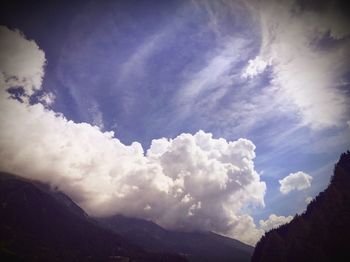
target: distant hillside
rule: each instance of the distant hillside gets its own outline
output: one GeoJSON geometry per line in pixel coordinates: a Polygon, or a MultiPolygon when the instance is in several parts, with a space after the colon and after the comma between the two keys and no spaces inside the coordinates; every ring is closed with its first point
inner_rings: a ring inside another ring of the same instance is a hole
{"type": "Polygon", "coordinates": [[[131,243],[115,233],[100,226],[85,214],[85,212],[64,194],[50,190],[48,186],[4,173],[0,173],[0,261],[186,261],[183,257],[178,255],[150,253],[131,243]]]}
{"type": "Polygon", "coordinates": [[[244,261],[250,261],[253,251],[253,247],[244,244],[237,240],[222,236],[209,232],[178,232],[166,230],[152,222],[140,219],[130,218],[118,215],[116,216],[100,219],[107,227],[113,230],[120,235],[150,251],[159,252],[179,253],[185,255],[189,261],[207,262],[244,261]]]}
{"type": "Polygon", "coordinates": [[[254,251],[252,262],[266,261],[350,261],[349,239],[350,237],[350,152],[342,154],[339,161],[336,165],[334,170],[334,174],[327,189],[319,194],[308,206],[306,212],[300,216],[296,216],[290,223],[282,226],[267,233],[258,243],[254,251]]]}

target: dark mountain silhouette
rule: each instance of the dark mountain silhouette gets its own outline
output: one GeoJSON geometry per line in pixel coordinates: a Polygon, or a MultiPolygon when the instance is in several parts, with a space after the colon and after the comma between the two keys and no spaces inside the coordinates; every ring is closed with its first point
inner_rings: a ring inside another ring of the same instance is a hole
{"type": "Polygon", "coordinates": [[[334,174],[327,189],[319,194],[308,206],[306,212],[301,215],[297,215],[290,223],[281,226],[268,232],[258,243],[255,248],[252,260],[253,262],[266,261],[350,261],[349,243],[350,231],[350,152],[342,154],[337,164],[335,165],[334,174]]]}
{"type": "Polygon", "coordinates": [[[113,230],[120,235],[150,251],[159,252],[179,253],[185,255],[189,261],[207,262],[212,261],[250,261],[253,250],[253,247],[249,246],[238,241],[227,237],[221,236],[211,232],[178,232],[166,230],[154,223],[150,221],[139,219],[125,217],[120,215],[116,215],[111,217],[100,219],[107,227],[113,230]]]}
{"type": "Polygon", "coordinates": [[[126,240],[114,232],[102,227],[90,217],[66,195],[52,190],[46,185],[28,180],[5,173],[0,173],[0,261],[7,261],[186,261],[180,255],[160,253],[156,254],[148,252],[126,240]]]}

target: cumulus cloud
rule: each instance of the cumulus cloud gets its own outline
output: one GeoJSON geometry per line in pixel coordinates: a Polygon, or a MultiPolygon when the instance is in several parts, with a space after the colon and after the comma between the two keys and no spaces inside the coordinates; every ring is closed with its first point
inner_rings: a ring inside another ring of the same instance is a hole
{"type": "Polygon", "coordinates": [[[243,78],[251,78],[263,72],[268,65],[269,63],[265,61],[259,56],[257,56],[257,57],[248,61],[248,64],[244,71],[242,75],[243,78]]]}
{"type": "Polygon", "coordinates": [[[261,230],[262,229],[266,232],[270,230],[278,227],[282,225],[290,222],[293,218],[292,216],[286,216],[288,217],[282,216],[278,216],[274,214],[271,214],[267,220],[260,220],[259,222],[261,230]]]}
{"type": "Polygon", "coordinates": [[[0,79],[2,88],[17,87],[23,87],[27,96],[32,95],[35,91],[41,88],[42,79],[44,75],[45,56],[44,52],[40,49],[34,41],[23,41],[23,35],[18,31],[13,32],[6,27],[0,25],[0,67],[1,65],[0,79]]]}
{"type": "MultiPolygon", "coordinates": [[[[348,18],[340,13],[338,9],[325,7],[318,10],[310,8],[304,10],[297,1],[287,1],[266,0],[262,1],[245,1],[256,10],[256,16],[260,18],[260,24],[262,32],[262,43],[258,57],[264,61],[271,61],[272,79],[271,84],[278,96],[284,98],[286,106],[295,108],[302,123],[307,125],[314,129],[336,126],[343,126],[349,111],[349,105],[347,96],[341,87],[345,73],[349,73],[349,63],[348,58],[350,54],[349,41],[350,30],[348,18]]],[[[252,70],[247,76],[254,75],[257,70],[252,70]]],[[[250,61],[248,67],[255,63],[250,61]]]]}
{"type": "Polygon", "coordinates": [[[102,132],[98,127],[85,123],[76,123],[67,119],[61,114],[48,109],[41,103],[31,105],[25,101],[23,103],[10,98],[6,90],[13,84],[11,79],[16,79],[15,86],[23,86],[27,97],[40,88],[45,60],[45,55],[33,41],[26,40],[20,32],[1,28],[3,42],[10,43],[6,37],[15,41],[15,45],[2,45],[0,55],[1,59],[0,120],[0,166],[1,170],[18,174],[25,177],[46,182],[66,193],[90,214],[97,216],[106,216],[118,213],[152,220],[167,228],[185,230],[210,230],[230,236],[253,245],[262,234],[262,230],[256,227],[251,216],[244,212],[247,206],[263,206],[266,186],[254,168],[255,148],[254,144],[245,138],[235,141],[213,138],[212,134],[200,131],[195,134],[181,134],[173,139],[164,138],[153,140],[149,149],[145,153],[138,141],[126,146],[116,138],[113,132],[102,132]],[[14,54],[15,61],[11,61],[9,54],[14,54]]]}
{"type": "Polygon", "coordinates": [[[50,93],[44,93],[41,97],[40,95],[39,100],[43,105],[47,106],[51,106],[54,102],[56,97],[55,96],[53,93],[49,92],[50,93]]]}
{"type": "Polygon", "coordinates": [[[301,171],[298,172],[290,174],[281,180],[279,180],[280,186],[280,192],[284,194],[288,194],[290,192],[294,190],[299,190],[297,191],[303,190],[310,187],[311,186],[311,182],[313,178],[309,175],[301,171]]]}

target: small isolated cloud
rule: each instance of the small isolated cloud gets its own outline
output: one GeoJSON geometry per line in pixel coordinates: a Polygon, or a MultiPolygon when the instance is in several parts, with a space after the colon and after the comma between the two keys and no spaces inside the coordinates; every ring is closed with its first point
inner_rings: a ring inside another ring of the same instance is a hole
{"type": "Polygon", "coordinates": [[[288,217],[282,216],[278,216],[274,214],[271,214],[267,220],[260,220],[259,222],[260,228],[264,230],[266,232],[274,228],[276,228],[282,225],[290,222],[293,218],[292,216],[286,216],[288,217]]]}
{"type": "Polygon", "coordinates": [[[262,73],[266,68],[269,64],[269,63],[263,60],[260,56],[256,56],[255,58],[248,61],[248,64],[244,71],[242,75],[243,78],[251,78],[257,75],[262,73]]]}
{"type": "Polygon", "coordinates": [[[284,194],[288,194],[290,192],[294,190],[299,190],[297,191],[303,190],[310,187],[311,186],[311,182],[313,178],[309,175],[301,171],[298,172],[289,174],[289,175],[281,180],[279,180],[280,186],[280,192],[284,194]]]}
{"type": "Polygon", "coordinates": [[[309,197],[311,196],[307,197],[305,200],[306,205],[307,204],[311,203],[311,202],[313,199],[313,197],[309,197]]]}
{"type": "MultiPolygon", "coordinates": [[[[194,134],[180,134],[173,139],[164,138],[153,140],[149,149],[145,152],[140,143],[134,142],[130,145],[125,145],[111,132],[102,132],[98,127],[85,123],[77,123],[68,120],[61,114],[50,110],[40,103],[32,105],[9,98],[6,79],[35,79],[35,90],[40,89],[41,77],[35,78],[43,67],[45,57],[34,42],[26,40],[19,32],[1,28],[10,38],[23,43],[1,49],[1,58],[9,50],[15,54],[14,58],[27,56],[28,60],[22,59],[2,64],[1,74],[7,78],[0,82],[0,122],[2,126],[0,130],[0,169],[9,172],[50,184],[68,195],[90,214],[97,216],[109,216],[117,213],[151,220],[169,229],[214,231],[254,245],[264,232],[256,226],[251,216],[244,211],[247,205],[263,206],[266,186],[254,168],[255,146],[251,141],[242,138],[235,141],[228,141],[222,138],[214,138],[212,134],[199,131],[194,134]],[[28,71],[19,69],[27,67],[28,61],[42,61],[28,71]],[[16,65],[16,70],[10,70],[12,65],[16,65]],[[34,59],[29,54],[40,57],[34,59]]],[[[33,92],[33,88],[25,87],[25,95],[30,96],[33,92]]],[[[96,114],[96,125],[101,120],[96,114]]]]}

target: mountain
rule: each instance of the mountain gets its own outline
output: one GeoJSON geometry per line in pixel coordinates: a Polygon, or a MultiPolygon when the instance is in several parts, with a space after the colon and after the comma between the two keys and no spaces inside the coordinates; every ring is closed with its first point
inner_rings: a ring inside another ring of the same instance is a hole
{"type": "Polygon", "coordinates": [[[233,239],[210,232],[179,232],[166,230],[152,222],[140,219],[124,217],[120,215],[110,217],[98,219],[107,227],[134,243],[139,245],[150,251],[157,252],[164,252],[177,253],[185,255],[189,261],[207,262],[216,261],[250,261],[251,256],[254,248],[233,239]]]}
{"type": "Polygon", "coordinates": [[[342,154],[337,164],[335,165],[334,174],[329,185],[326,190],[320,193],[308,206],[306,211],[302,215],[298,215],[288,224],[279,227],[268,232],[257,244],[252,259],[253,262],[264,261],[350,261],[349,243],[350,231],[350,152],[342,154]]]}
{"type": "Polygon", "coordinates": [[[147,252],[115,233],[101,226],[89,216],[67,196],[62,193],[51,190],[49,186],[28,180],[6,173],[0,173],[0,261],[7,261],[187,261],[182,256],[172,254],[147,252]]]}

